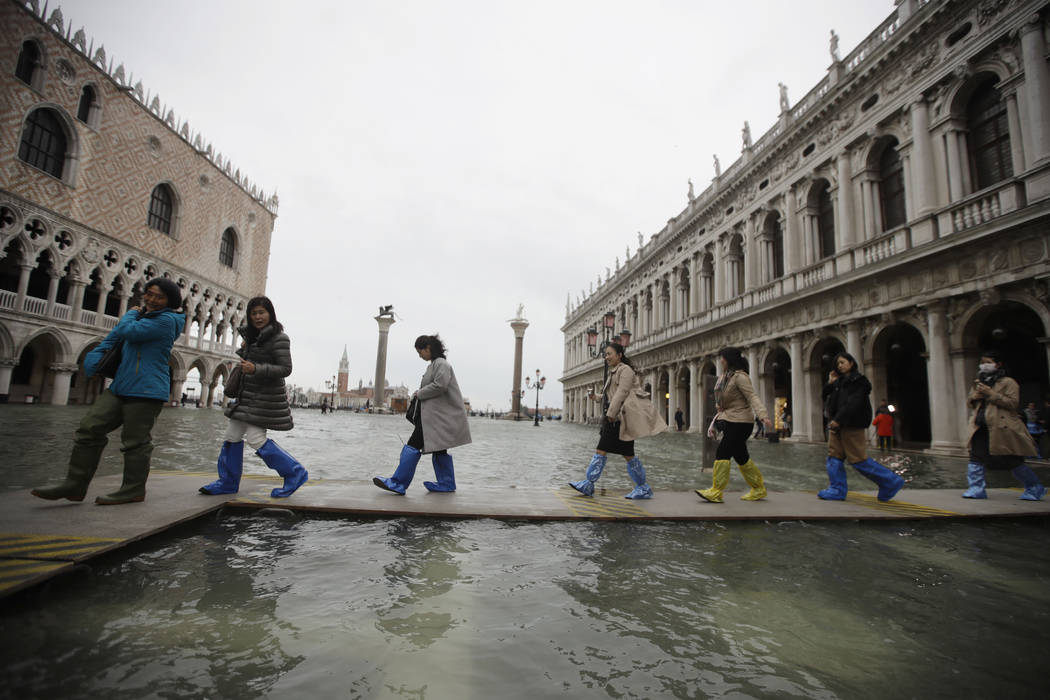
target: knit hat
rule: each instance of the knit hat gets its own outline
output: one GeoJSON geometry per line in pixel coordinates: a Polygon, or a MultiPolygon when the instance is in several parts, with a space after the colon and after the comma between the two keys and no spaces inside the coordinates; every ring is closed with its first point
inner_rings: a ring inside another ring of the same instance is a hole
{"type": "Polygon", "coordinates": [[[175,282],[165,277],[158,277],[148,281],[143,289],[146,289],[151,286],[156,286],[164,293],[168,300],[167,307],[176,310],[180,309],[182,305],[182,299],[181,290],[175,282]]]}

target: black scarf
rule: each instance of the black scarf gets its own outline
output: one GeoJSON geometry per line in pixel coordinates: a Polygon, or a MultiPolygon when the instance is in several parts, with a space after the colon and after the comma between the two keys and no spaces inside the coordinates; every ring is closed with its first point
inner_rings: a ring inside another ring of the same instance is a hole
{"type": "Polygon", "coordinates": [[[991,372],[984,372],[979,370],[978,375],[978,380],[982,383],[990,387],[994,385],[998,380],[1005,376],[1005,370],[1000,367],[991,372]]]}

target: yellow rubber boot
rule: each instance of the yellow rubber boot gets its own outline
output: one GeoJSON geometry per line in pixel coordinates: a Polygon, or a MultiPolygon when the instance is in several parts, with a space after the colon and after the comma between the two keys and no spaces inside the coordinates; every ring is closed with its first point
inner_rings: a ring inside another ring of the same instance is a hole
{"type": "Polygon", "coordinates": [[[711,488],[703,490],[696,490],[697,495],[707,501],[714,503],[723,503],[723,493],[729,482],[730,472],[730,460],[715,460],[713,467],[713,484],[711,488]]]}
{"type": "Polygon", "coordinates": [[[749,492],[741,497],[741,500],[752,501],[760,500],[766,497],[767,493],[762,475],[753,461],[750,459],[744,464],[738,466],[741,472],[749,486],[751,487],[749,492]]]}

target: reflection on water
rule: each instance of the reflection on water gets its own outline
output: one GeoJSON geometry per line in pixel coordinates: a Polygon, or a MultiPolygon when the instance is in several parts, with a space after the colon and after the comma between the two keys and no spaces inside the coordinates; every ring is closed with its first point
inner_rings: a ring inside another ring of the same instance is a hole
{"type": "Polygon", "coordinates": [[[929,522],[915,524],[691,523],[665,524],[309,519],[287,522],[246,515],[226,515],[170,534],[128,556],[110,556],[89,574],[58,580],[42,591],[17,597],[2,608],[2,695],[27,698],[112,694],[124,697],[406,697],[435,698],[640,697],[873,698],[896,697],[1045,697],[1050,682],[1032,666],[1032,653],[1050,647],[1050,611],[1045,603],[1050,561],[1039,553],[1049,532],[1045,521],[929,522]]]}
{"type": "MultiPolygon", "coordinates": [[[[537,698],[560,697],[689,698],[1046,697],[1050,687],[1036,660],[1050,645],[1050,559],[1044,555],[1048,521],[877,523],[511,523],[482,520],[277,519],[233,512],[199,521],[100,559],[91,567],[0,603],[0,697],[166,697],[537,698]]],[[[557,485],[584,469],[595,431],[572,425],[530,426],[475,420],[475,445],[455,451],[460,483],[557,485]]],[[[403,418],[297,415],[298,429],[281,439],[318,477],[361,479],[395,458],[403,418]]],[[[59,471],[79,409],[0,407],[0,458],[7,488],[24,488],[59,471]]],[[[157,466],[210,471],[225,420],[216,411],[168,410],[158,428],[157,466]]],[[[753,451],[775,488],[815,488],[824,482],[822,448],[753,442],[753,451]]],[[[697,483],[696,436],[671,434],[638,443],[657,488],[692,488],[697,483]]],[[[963,486],[961,461],[908,456],[912,487],[963,486]]],[[[608,487],[628,489],[622,466],[610,463],[608,487]]]]}

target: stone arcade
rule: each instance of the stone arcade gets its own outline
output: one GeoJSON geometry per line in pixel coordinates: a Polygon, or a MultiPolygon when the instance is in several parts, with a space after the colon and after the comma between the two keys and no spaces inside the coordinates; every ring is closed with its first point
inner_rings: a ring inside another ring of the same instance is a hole
{"type": "Polygon", "coordinates": [[[1022,388],[1022,402],[1040,400],[1049,390],[1047,337],[1050,333],[1050,73],[1047,62],[1049,6],[1044,2],[899,0],[893,13],[841,61],[834,32],[828,73],[795,106],[787,105],[772,128],[752,143],[745,127],[741,157],[715,180],[591,292],[567,304],[563,384],[565,417],[578,423],[594,419],[596,406],[584,396],[601,382],[602,366],[588,351],[588,329],[598,329],[607,311],[634,335],[629,349],[666,418],[680,405],[692,431],[699,431],[702,376],[715,373],[715,354],[726,344],[744,347],[758,391],[771,410],[791,414],[795,438],[821,441],[825,435],[819,391],[835,354],[845,348],[855,355],[874,384],[874,399],[885,397],[898,406],[899,437],[906,443],[942,450],[959,449],[965,437],[965,394],[973,379],[981,347],[1000,348],[1022,388]]]}
{"type": "Polygon", "coordinates": [[[92,402],[103,386],[83,376],[83,359],[136,300],[145,281],[159,275],[170,277],[182,287],[189,313],[185,334],[177,341],[171,357],[172,397],[179,398],[187,373],[199,369],[205,406],[211,407],[214,390],[227,373],[247,298],[265,291],[270,241],[278,206],[277,195],[265,195],[175,113],[113,62],[55,9],[46,17],[37,2],[0,1],[0,106],[0,401],[36,400],[57,404],[92,402]]]}

